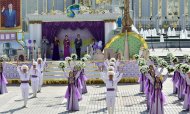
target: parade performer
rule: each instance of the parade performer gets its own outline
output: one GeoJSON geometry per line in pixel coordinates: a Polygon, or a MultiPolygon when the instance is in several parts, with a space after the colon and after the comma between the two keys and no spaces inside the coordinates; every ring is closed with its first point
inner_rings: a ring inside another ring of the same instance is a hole
{"type": "Polygon", "coordinates": [[[186,81],[186,85],[184,89],[184,93],[185,97],[184,98],[183,109],[185,110],[189,110],[190,106],[190,71],[188,71],[187,74],[181,73],[181,75],[186,81]]]}
{"type": "Polygon", "coordinates": [[[39,78],[39,83],[38,92],[41,92],[41,88],[43,84],[43,72],[46,62],[46,57],[43,62],[42,58],[38,58],[37,61],[38,65],[37,63],[37,68],[40,73],[39,78]]]}
{"type": "Polygon", "coordinates": [[[109,79],[106,78],[103,72],[101,72],[101,77],[104,82],[106,85],[107,90],[106,95],[106,101],[108,112],[109,114],[113,114],[114,112],[115,102],[116,92],[116,88],[118,83],[122,77],[123,76],[122,72],[117,78],[113,79],[113,78],[115,74],[115,72],[111,71],[108,72],[109,79]]]}
{"type": "Polygon", "coordinates": [[[39,77],[41,73],[37,68],[37,64],[39,64],[37,62],[33,62],[33,66],[31,67],[29,72],[31,77],[31,84],[33,93],[33,97],[36,97],[39,85],[39,77]]]}
{"type": "Polygon", "coordinates": [[[8,84],[7,80],[5,76],[5,72],[4,69],[6,66],[6,64],[4,60],[2,59],[4,58],[0,58],[0,94],[8,93],[7,92],[6,84],[7,85],[8,84]]]}
{"type": "Polygon", "coordinates": [[[87,92],[87,84],[86,86],[87,77],[85,75],[84,68],[83,68],[80,73],[80,76],[79,77],[81,81],[82,87],[82,94],[88,93],[87,92]]]}
{"type": "Polygon", "coordinates": [[[66,77],[67,76],[68,78],[68,87],[66,91],[65,97],[67,100],[67,110],[70,111],[79,111],[79,100],[81,99],[81,95],[78,90],[77,87],[76,83],[76,79],[77,79],[80,73],[79,71],[76,75],[75,75],[73,71],[70,71],[69,73],[69,77],[64,71],[66,77]]]}
{"type": "Polygon", "coordinates": [[[153,92],[151,96],[150,103],[150,107],[149,114],[164,114],[164,104],[166,99],[165,96],[162,91],[163,83],[166,79],[167,79],[168,75],[167,73],[164,77],[157,75],[154,72],[152,73],[153,77],[149,75],[146,75],[147,77],[153,85],[154,89],[153,88],[153,92]]]}
{"type": "Polygon", "coordinates": [[[22,65],[22,67],[20,66],[17,67],[17,71],[18,71],[20,77],[21,83],[20,87],[22,92],[22,96],[24,100],[24,107],[26,107],[28,99],[29,93],[29,81],[30,75],[28,71],[29,69],[27,65],[22,65]]]}

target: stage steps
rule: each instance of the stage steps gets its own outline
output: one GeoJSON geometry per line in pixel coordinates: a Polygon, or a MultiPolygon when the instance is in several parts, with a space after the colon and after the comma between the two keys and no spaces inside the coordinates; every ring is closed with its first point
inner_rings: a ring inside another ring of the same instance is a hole
{"type": "MultiPolygon", "coordinates": [[[[58,66],[61,61],[47,61],[48,65],[44,72],[44,78],[47,79],[64,79],[68,77],[64,76],[64,72],[59,68],[58,67],[58,66]]],[[[93,78],[97,78],[100,77],[98,70],[98,68],[93,64],[95,63],[90,62],[86,63],[87,67],[85,69],[85,74],[89,77],[93,78]]],[[[66,68],[65,71],[67,75],[70,70],[70,68],[66,68]]]]}

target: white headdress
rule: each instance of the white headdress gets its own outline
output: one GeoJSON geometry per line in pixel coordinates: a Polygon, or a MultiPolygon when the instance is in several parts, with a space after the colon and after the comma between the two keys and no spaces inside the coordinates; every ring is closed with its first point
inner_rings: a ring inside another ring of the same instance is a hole
{"type": "Polygon", "coordinates": [[[115,63],[114,62],[110,62],[109,65],[110,66],[111,66],[115,67],[115,63]]]}
{"type": "Polygon", "coordinates": [[[37,61],[43,61],[42,58],[38,58],[37,61]]]}
{"type": "Polygon", "coordinates": [[[108,71],[114,71],[114,67],[113,66],[109,66],[108,69],[108,71]]]}
{"type": "Polygon", "coordinates": [[[115,58],[111,58],[110,61],[111,62],[116,62],[116,59],[115,58]]]}
{"type": "Polygon", "coordinates": [[[115,73],[114,71],[110,71],[109,70],[108,75],[113,75],[114,77],[115,73]]]}
{"type": "Polygon", "coordinates": [[[38,63],[37,62],[33,62],[33,65],[37,66],[38,63]]]}
{"type": "Polygon", "coordinates": [[[29,69],[27,65],[22,65],[21,70],[23,71],[25,68],[28,72],[28,68],[29,69]]]}

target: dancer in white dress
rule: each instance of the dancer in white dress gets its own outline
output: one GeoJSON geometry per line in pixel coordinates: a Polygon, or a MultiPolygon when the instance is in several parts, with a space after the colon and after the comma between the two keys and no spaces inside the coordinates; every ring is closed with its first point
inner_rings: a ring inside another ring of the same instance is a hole
{"type": "Polygon", "coordinates": [[[27,65],[22,65],[22,67],[20,66],[17,67],[17,71],[18,71],[20,77],[21,83],[20,87],[22,92],[22,96],[24,101],[24,107],[26,107],[29,94],[29,81],[30,75],[28,71],[29,69],[27,65]]]}
{"type": "Polygon", "coordinates": [[[107,76],[103,75],[105,74],[101,72],[102,79],[106,85],[107,90],[106,95],[106,101],[108,112],[109,114],[113,114],[114,112],[115,102],[116,92],[116,88],[118,83],[122,77],[123,76],[122,72],[117,78],[114,79],[113,77],[115,76],[115,72],[111,71],[108,72],[109,79],[107,79],[107,76]]]}
{"type": "Polygon", "coordinates": [[[29,72],[31,77],[31,84],[33,93],[33,97],[36,97],[38,89],[39,84],[39,80],[40,72],[37,68],[37,62],[33,62],[33,66],[31,67],[29,72]]]}

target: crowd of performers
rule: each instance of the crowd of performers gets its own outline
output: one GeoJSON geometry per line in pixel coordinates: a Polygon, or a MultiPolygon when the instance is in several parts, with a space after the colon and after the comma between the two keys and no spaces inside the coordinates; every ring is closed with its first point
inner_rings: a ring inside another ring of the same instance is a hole
{"type": "MultiPolygon", "coordinates": [[[[181,64],[176,56],[172,56],[174,55],[170,53],[166,56],[170,59],[170,63],[168,63],[163,59],[156,56],[151,56],[150,55],[148,59],[140,58],[138,54],[134,56],[136,60],[139,67],[141,74],[139,77],[140,88],[140,92],[146,94],[146,99],[147,109],[150,114],[164,114],[164,106],[166,99],[165,95],[162,91],[164,81],[168,78],[169,75],[174,72],[172,77],[173,87],[173,94],[177,94],[179,100],[184,100],[183,107],[184,110],[189,110],[190,106],[190,65],[189,67],[190,60],[190,56],[184,54],[184,60],[181,64]],[[163,74],[163,70],[167,70],[167,73],[163,74]]],[[[58,67],[63,70],[63,74],[68,78],[68,87],[65,94],[65,98],[67,99],[67,111],[79,111],[79,103],[82,99],[83,94],[87,93],[87,88],[86,84],[87,78],[85,75],[85,63],[87,63],[90,58],[90,55],[85,55],[80,61],[76,61],[78,56],[75,54],[71,54],[71,57],[66,57],[65,62],[61,62],[58,67]],[[67,66],[69,70],[68,73],[64,71],[67,66]]],[[[100,67],[99,70],[101,75],[101,79],[102,79],[106,86],[106,101],[108,112],[110,114],[114,114],[115,101],[117,93],[117,85],[123,75],[123,71],[121,67],[121,61],[114,58],[109,59],[111,60],[105,60],[100,66],[98,61],[97,63],[100,67]]],[[[20,76],[20,80],[21,82],[20,86],[24,103],[24,107],[26,107],[29,94],[29,83],[30,79],[33,93],[33,97],[36,97],[39,91],[40,93],[43,82],[43,72],[46,61],[46,57],[43,62],[42,58],[38,58],[36,63],[34,59],[30,68],[26,65],[19,66],[19,63],[17,66],[17,70],[20,76]]],[[[1,57],[0,62],[0,94],[8,93],[7,92],[6,86],[7,82],[4,70],[6,64],[1,57]]]]}
{"type": "Polygon", "coordinates": [[[166,98],[163,92],[162,91],[164,81],[166,80],[169,75],[174,75],[172,76],[173,88],[173,94],[177,94],[179,100],[183,100],[183,109],[185,110],[189,110],[190,106],[190,68],[189,64],[190,62],[190,58],[188,55],[184,55],[184,59],[183,63],[180,63],[177,57],[173,56],[174,55],[170,53],[166,56],[170,59],[170,63],[168,63],[163,59],[156,56],[150,56],[148,60],[141,58],[140,59],[138,55],[135,55],[135,57],[139,66],[139,69],[141,73],[141,76],[139,77],[140,89],[140,93],[144,93],[146,95],[146,99],[147,109],[149,112],[149,114],[164,114],[164,104],[168,104],[166,102],[166,98]],[[168,72],[167,73],[163,73],[164,69],[168,72]],[[174,73],[174,74],[171,73],[175,72],[174,73]]]}
{"type": "MultiPolygon", "coordinates": [[[[17,70],[19,74],[20,78],[21,85],[20,83],[20,85],[22,96],[24,103],[24,107],[26,107],[28,99],[29,93],[29,87],[30,87],[29,83],[31,79],[31,85],[33,93],[33,97],[37,97],[37,93],[41,92],[41,88],[43,83],[43,72],[46,61],[46,58],[44,61],[40,58],[39,57],[35,63],[34,59],[30,68],[26,65],[19,66],[21,65],[17,64],[17,70]]],[[[0,75],[0,85],[1,83],[0,90],[0,94],[8,93],[7,92],[6,84],[8,83],[6,79],[4,74],[5,74],[4,70],[2,69],[6,67],[6,64],[3,58],[1,58],[0,61],[1,64],[0,65],[1,70],[0,75]]]]}

